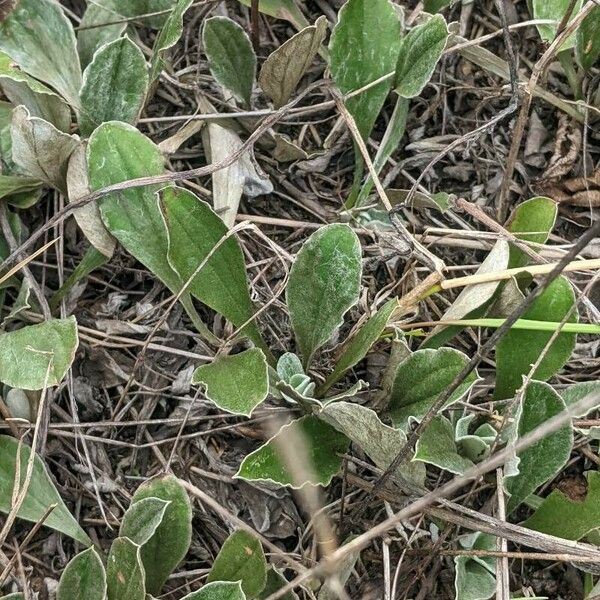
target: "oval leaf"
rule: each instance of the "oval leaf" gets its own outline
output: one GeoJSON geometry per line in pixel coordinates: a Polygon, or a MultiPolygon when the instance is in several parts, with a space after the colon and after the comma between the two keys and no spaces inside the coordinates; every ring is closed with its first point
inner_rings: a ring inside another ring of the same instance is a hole
{"type": "Polygon", "coordinates": [[[126,36],[102,46],[95,54],[92,61],[85,70],[81,92],[80,130],[83,136],[89,136],[97,126],[105,122],[115,120],[135,124],[142,108],[148,87],[148,73],[144,56],[139,47],[126,36]]]}
{"type": "Polygon", "coordinates": [[[139,487],[133,496],[132,504],[151,497],[160,499],[169,503],[165,511],[162,521],[150,539],[141,548],[141,558],[145,572],[147,592],[157,596],[168,577],[186,555],[191,542],[192,526],[191,528],[192,514],[191,505],[187,493],[177,478],[170,476],[161,476],[150,480],[139,487]]]}
{"type": "MultiPolygon", "coordinates": [[[[42,460],[35,454],[32,476],[25,499],[17,515],[20,518],[33,522],[38,522],[51,505],[56,504],[56,506],[44,521],[44,525],[71,537],[86,546],[91,546],[91,541],[68,510],[51,479],[42,460]]],[[[0,455],[2,459],[0,463],[0,511],[6,514],[10,511],[12,503],[12,496],[15,480],[18,441],[8,436],[0,436],[0,455]]],[[[20,451],[20,465],[21,483],[24,481],[31,449],[22,443],[20,451]]]]}
{"type": "MultiPolygon", "coordinates": [[[[395,71],[399,53],[401,36],[399,18],[393,5],[389,0],[348,0],[339,12],[337,24],[333,30],[329,45],[331,74],[340,91],[344,94],[357,90],[385,75],[395,71]]],[[[392,84],[391,78],[346,101],[347,109],[353,116],[361,136],[366,140],[369,136],[374,124],[392,84]]]]}
{"type": "MultiPolygon", "coordinates": [[[[389,404],[389,412],[395,426],[404,429],[408,426],[410,419],[420,421],[439,397],[452,382],[468,362],[468,357],[460,351],[449,348],[441,348],[436,350],[430,349],[417,350],[401,363],[396,373],[389,404]]],[[[449,406],[464,396],[477,380],[477,371],[471,373],[452,395],[445,406],[449,406]]]]}
{"type": "Polygon", "coordinates": [[[59,4],[51,0],[20,0],[15,9],[0,25],[0,49],[13,59],[25,72],[53,87],[74,107],[78,107],[81,82],[81,70],[73,27],[64,14],[59,4]]]}
{"type": "Polygon", "coordinates": [[[107,600],[145,600],[146,594],[144,581],[145,577],[144,568],[140,556],[140,547],[129,539],[120,537],[113,541],[107,560],[107,600]]]}
{"type": "Polygon", "coordinates": [[[215,16],[206,20],[203,29],[203,43],[210,70],[215,79],[238,100],[249,106],[256,72],[256,57],[250,41],[244,30],[236,23],[227,17],[215,16]]]}
{"type": "Polygon", "coordinates": [[[339,470],[342,459],[336,455],[347,450],[349,439],[330,425],[312,415],[300,418],[281,428],[279,432],[266,443],[244,459],[236,476],[243,479],[258,481],[268,481],[276,484],[298,488],[307,483],[318,485],[328,485],[333,477],[339,470]],[[303,440],[305,447],[305,453],[309,458],[310,464],[302,466],[303,473],[308,473],[306,480],[299,482],[287,467],[279,452],[278,447],[282,444],[289,443],[290,439],[303,440]]]}
{"type": "Polygon", "coordinates": [[[440,15],[436,15],[426,22],[413,28],[402,40],[396,69],[395,90],[399,95],[405,98],[413,98],[420,94],[429,81],[445,47],[449,34],[445,19],[440,15]]]}
{"type": "Polygon", "coordinates": [[[107,585],[105,568],[95,548],[91,547],[77,555],[68,563],[60,578],[56,594],[56,600],[78,600],[82,599],[89,600],[105,600],[107,585]]]}
{"type": "Polygon", "coordinates": [[[77,36],[77,45],[82,67],[84,68],[92,61],[94,53],[105,44],[115,40],[122,36],[126,29],[128,24],[126,21],[114,23],[124,17],[117,11],[106,8],[98,2],[93,3],[88,3],[80,24],[80,29],[77,36]]]}
{"type": "Polygon", "coordinates": [[[196,384],[203,383],[206,389],[206,396],[219,407],[234,414],[251,416],[253,410],[267,397],[269,389],[268,366],[263,352],[259,349],[253,348],[237,354],[218,358],[209,364],[198,367],[193,374],[192,382],[196,384]]]}
{"type": "Polygon", "coordinates": [[[259,77],[259,83],[264,92],[273,100],[275,108],[279,108],[286,104],[296,89],[298,84],[318,53],[319,49],[325,38],[327,29],[327,20],[326,16],[320,16],[314,25],[307,27],[288,40],[273,52],[266,60],[261,69],[259,77]]]}
{"type": "Polygon", "coordinates": [[[351,228],[343,224],[333,224],[321,228],[311,235],[301,248],[291,269],[286,294],[288,309],[298,345],[303,356],[305,366],[309,364],[314,352],[329,340],[335,331],[342,324],[344,313],[358,301],[360,288],[361,270],[361,248],[358,238],[351,228]]]}
{"type": "Polygon", "coordinates": [[[41,390],[45,384],[52,386],[59,384],[72,364],[78,344],[77,324],[74,316],[66,319],[55,319],[35,325],[30,325],[8,333],[0,334],[0,381],[12,387],[28,390],[41,390]],[[47,377],[49,363],[51,366],[47,377]]]}
{"type": "Polygon", "coordinates": [[[600,6],[595,6],[588,16],[586,16],[577,29],[576,34],[576,56],[579,63],[583,69],[588,70],[594,66],[600,57],[600,6]]]}
{"type": "MultiPolygon", "coordinates": [[[[537,24],[536,26],[542,40],[547,43],[551,43],[556,36],[559,25],[565,16],[567,11],[571,6],[571,0],[532,0],[531,4],[534,19],[539,20],[549,20],[554,22],[550,24],[546,23],[537,24]]],[[[572,7],[569,20],[570,22],[581,9],[583,0],[577,0],[572,7]]],[[[572,48],[575,42],[575,36],[571,35],[562,45],[559,50],[563,51],[572,48]]]]}
{"type": "Polygon", "coordinates": [[[265,587],[267,576],[267,564],[261,543],[256,537],[243,529],[232,533],[224,543],[214,562],[208,577],[207,582],[240,582],[243,593],[254,599],[265,587]]]}
{"type": "MultiPolygon", "coordinates": [[[[528,373],[553,335],[553,332],[512,329],[501,338],[496,347],[496,380],[495,399],[511,398],[522,385],[522,376],[528,373]]],[[[575,305],[575,294],[568,280],[563,277],[558,277],[548,287],[535,301],[530,309],[523,315],[523,319],[560,322],[575,305]]],[[[532,377],[544,382],[555,374],[565,365],[574,349],[577,333],[560,333],[548,350],[532,377]]],[[[578,315],[576,307],[567,322],[578,322],[578,315]]]]}
{"type": "Polygon", "coordinates": [[[202,587],[199,591],[193,592],[185,596],[182,600],[246,600],[246,596],[243,592],[239,581],[237,582],[216,582],[210,583],[202,587]]]}
{"type": "Polygon", "coordinates": [[[147,497],[131,504],[129,508],[124,515],[121,525],[119,535],[121,537],[125,537],[141,547],[153,536],[163,520],[169,502],[155,497],[147,497]]]}
{"type": "MultiPolygon", "coordinates": [[[[511,512],[541,485],[550,480],[559,473],[569,459],[573,442],[573,427],[569,424],[523,450],[518,457],[518,475],[505,477],[505,489],[510,496],[507,503],[507,513],[511,512]]],[[[513,439],[522,437],[566,409],[565,403],[549,385],[538,381],[531,381],[527,387],[519,411],[518,424],[513,430],[513,439]]]]}

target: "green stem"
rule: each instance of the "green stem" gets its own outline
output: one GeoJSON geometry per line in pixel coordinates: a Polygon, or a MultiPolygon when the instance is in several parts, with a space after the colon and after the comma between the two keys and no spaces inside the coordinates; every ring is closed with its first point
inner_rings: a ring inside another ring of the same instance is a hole
{"type": "Polygon", "coordinates": [[[566,76],[574,96],[575,100],[582,100],[582,95],[581,82],[577,74],[575,63],[573,59],[573,55],[571,50],[568,50],[559,52],[557,56],[566,76]]]}

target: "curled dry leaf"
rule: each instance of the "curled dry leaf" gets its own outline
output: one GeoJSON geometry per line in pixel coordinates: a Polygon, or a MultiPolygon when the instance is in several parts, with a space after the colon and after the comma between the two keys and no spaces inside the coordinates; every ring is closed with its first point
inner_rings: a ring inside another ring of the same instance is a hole
{"type": "MultiPolygon", "coordinates": [[[[94,201],[74,210],[73,214],[77,223],[86,237],[95,248],[105,256],[109,258],[113,255],[116,245],[116,240],[108,231],[102,221],[97,203],[94,201]]],[[[89,184],[86,154],[86,146],[82,143],[72,154],[69,161],[66,179],[69,203],[75,201],[91,192],[89,184]]]]}
{"type": "Polygon", "coordinates": [[[327,20],[326,16],[321,16],[314,25],[307,27],[288,40],[270,55],[262,66],[259,77],[259,83],[263,90],[273,101],[275,107],[279,108],[287,103],[304,74],[316,56],[321,45],[326,35],[327,27],[327,20]]]}

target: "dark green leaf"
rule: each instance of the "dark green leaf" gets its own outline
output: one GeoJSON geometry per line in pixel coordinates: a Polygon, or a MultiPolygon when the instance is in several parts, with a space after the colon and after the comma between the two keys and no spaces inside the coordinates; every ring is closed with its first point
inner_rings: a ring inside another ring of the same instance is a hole
{"type": "Polygon", "coordinates": [[[286,292],[287,303],[293,328],[299,348],[303,356],[305,366],[309,364],[315,351],[329,340],[337,328],[342,324],[344,313],[358,301],[360,288],[361,267],[361,249],[359,239],[349,226],[342,224],[332,224],[321,228],[311,235],[301,248],[291,269],[286,292]]]}
{"type": "Polygon", "coordinates": [[[260,541],[248,532],[243,530],[237,530],[227,538],[215,560],[207,580],[209,583],[226,581],[235,582],[240,581],[243,592],[251,598],[258,596],[265,586],[267,577],[267,562],[260,541]]]}
{"type": "Polygon", "coordinates": [[[204,23],[203,32],[203,40],[204,48],[212,75],[226,90],[233,94],[235,98],[249,106],[256,73],[256,57],[248,36],[242,28],[231,19],[219,16],[208,18],[204,23]]]}
{"type": "Polygon", "coordinates": [[[600,57],[600,6],[595,6],[591,12],[586,16],[577,29],[576,34],[576,56],[579,63],[583,69],[588,70],[594,66],[600,57]]]}
{"type": "MultiPolygon", "coordinates": [[[[32,476],[24,501],[17,514],[18,517],[32,522],[38,522],[52,504],[57,505],[44,521],[44,525],[71,537],[86,546],[91,546],[91,541],[68,510],[49,476],[43,461],[36,455],[34,460],[32,476]]],[[[0,511],[6,514],[10,511],[12,504],[12,497],[15,480],[18,443],[14,438],[7,436],[0,436],[0,455],[2,459],[0,463],[0,511]]],[[[21,483],[24,483],[31,449],[23,443],[20,450],[20,465],[21,483]]]]}
{"type": "Polygon", "coordinates": [[[95,548],[90,547],[77,555],[68,563],[60,578],[56,594],[56,600],[105,600],[107,585],[105,568],[95,548]]]}
{"type": "Polygon", "coordinates": [[[140,556],[140,547],[127,538],[119,537],[112,543],[107,562],[107,600],[145,600],[146,592],[144,581],[145,577],[144,568],[140,556]]]}

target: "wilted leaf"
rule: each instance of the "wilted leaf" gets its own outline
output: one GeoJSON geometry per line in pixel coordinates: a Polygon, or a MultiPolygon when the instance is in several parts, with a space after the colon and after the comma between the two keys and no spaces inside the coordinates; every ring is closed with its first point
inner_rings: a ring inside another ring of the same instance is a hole
{"type": "Polygon", "coordinates": [[[50,123],[42,119],[30,116],[29,111],[23,106],[19,106],[14,109],[11,123],[12,154],[15,164],[27,175],[42,181],[57,189],[66,195],[66,174],[69,157],[80,142],[78,137],[66,134],[60,131],[50,123]]]}
{"type": "MultiPolygon", "coordinates": [[[[267,571],[267,578],[265,587],[258,597],[259,600],[266,600],[271,595],[278,591],[289,583],[287,580],[278,570],[271,566],[267,571]]],[[[298,600],[298,596],[292,591],[290,591],[281,597],[281,600],[298,600]]]]}
{"type": "Polygon", "coordinates": [[[440,15],[436,15],[426,22],[413,28],[402,38],[396,70],[395,91],[404,98],[412,98],[418,96],[429,81],[445,47],[448,37],[448,29],[445,19],[440,15]]]}
{"type": "MultiPolygon", "coordinates": [[[[406,442],[406,436],[403,431],[385,425],[373,410],[353,402],[338,401],[327,404],[318,416],[344,434],[354,443],[362,449],[377,466],[383,470],[387,469],[406,442]]],[[[418,463],[410,463],[399,468],[398,473],[402,478],[420,486],[424,485],[425,475],[425,467],[418,463]]]]}
{"type": "MultiPolygon", "coordinates": [[[[554,477],[568,461],[573,443],[573,432],[570,424],[550,434],[522,451],[518,456],[518,475],[505,477],[505,488],[510,496],[507,503],[507,513],[511,512],[541,485],[554,477]]],[[[517,417],[518,426],[514,427],[511,436],[513,440],[522,437],[558,414],[565,410],[565,403],[549,385],[539,381],[531,381],[527,387],[517,417]]]]}
{"type": "Polygon", "coordinates": [[[540,507],[522,525],[526,527],[550,535],[569,540],[579,540],[592,531],[600,528],[600,473],[589,470],[586,474],[587,480],[587,493],[583,500],[570,498],[558,489],[553,490],[551,494],[544,499],[540,507]]]}
{"type": "MultiPolygon", "coordinates": [[[[116,240],[107,230],[101,218],[97,202],[93,201],[72,211],[74,217],[85,236],[96,249],[109,259],[113,255],[116,245],[116,240]]],[[[73,152],[69,160],[66,178],[69,202],[73,202],[87,195],[91,192],[89,184],[86,145],[82,143],[73,152]]]]}
{"type": "Polygon", "coordinates": [[[136,544],[142,546],[153,536],[163,520],[169,501],[154,497],[147,497],[132,503],[129,508],[124,514],[120,529],[119,536],[127,538],[136,544]]]}
{"type": "MultiPolygon", "coordinates": [[[[496,591],[495,564],[495,558],[472,556],[459,556],[454,559],[455,567],[455,589],[456,595],[455,600],[486,600],[494,595],[496,591]]],[[[496,550],[496,538],[488,534],[476,533],[466,537],[466,543],[461,541],[462,546],[470,550],[496,550]]]]}
{"type": "Polygon", "coordinates": [[[237,582],[215,582],[204,585],[199,591],[193,592],[185,596],[182,600],[246,600],[246,596],[243,592],[239,581],[237,582]]]}
{"type": "MultiPolygon", "coordinates": [[[[91,541],[68,510],[49,476],[43,461],[36,455],[34,461],[32,476],[25,499],[17,514],[18,517],[34,523],[40,521],[47,510],[51,505],[56,504],[56,506],[44,521],[44,525],[71,537],[86,546],[91,546],[91,541]]],[[[0,511],[6,514],[10,511],[12,503],[12,497],[15,479],[18,444],[17,440],[11,437],[2,435],[0,439],[0,454],[3,458],[0,462],[0,511]]],[[[24,482],[31,450],[27,445],[22,444],[20,451],[20,463],[21,484],[24,482]]]]}
{"type": "Polygon", "coordinates": [[[266,60],[261,69],[259,77],[259,83],[262,89],[273,101],[275,108],[279,108],[287,103],[304,74],[310,66],[317,54],[325,38],[327,29],[327,20],[326,16],[320,16],[314,25],[305,28],[276,49],[266,60]]]}
{"type": "Polygon", "coordinates": [[[455,474],[463,474],[465,471],[474,466],[474,463],[469,459],[460,455],[456,445],[454,428],[451,422],[447,418],[442,415],[438,415],[431,422],[422,433],[416,445],[415,450],[414,460],[434,465],[440,468],[455,474]]]}
{"type": "Polygon", "coordinates": [[[267,396],[269,390],[268,367],[263,352],[257,348],[252,348],[238,354],[217,358],[212,363],[200,366],[195,371],[191,381],[196,384],[200,383],[204,384],[206,396],[219,407],[231,413],[250,417],[252,412],[267,396]]]}
{"type": "Polygon", "coordinates": [[[51,90],[23,71],[18,66],[8,55],[0,53],[0,85],[6,97],[16,106],[22,105],[26,106],[32,116],[41,118],[51,123],[60,131],[69,132],[71,122],[71,112],[68,104],[51,90]]]}
{"type": "Polygon", "coordinates": [[[342,224],[333,224],[322,227],[311,235],[300,250],[291,269],[286,292],[286,297],[292,325],[305,366],[309,364],[315,351],[329,340],[337,328],[342,324],[344,313],[358,301],[360,288],[361,268],[361,249],[359,239],[349,226],[342,224]]]}
{"type": "Polygon", "coordinates": [[[192,530],[192,513],[190,501],[187,493],[177,478],[170,476],[159,476],[144,483],[136,491],[132,500],[132,505],[146,498],[158,498],[169,503],[165,511],[164,517],[151,538],[142,546],[141,557],[145,572],[147,592],[157,596],[168,577],[186,555],[190,545],[192,530]]]}
{"type": "MultiPolygon", "coordinates": [[[[269,179],[262,170],[257,163],[252,149],[248,149],[232,164],[225,168],[219,169],[212,174],[213,192],[213,209],[228,227],[232,227],[235,221],[242,193],[251,198],[270,193],[274,190],[269,179]]],[[[212,164],[217,164],[227,159],[242,147],[243,142],[235,131],[219,123],[209,121],[203,132],[203,139],[206,155],[212,164]]],[[[200,99],[200,106],[205,110],[214,111],[214,107],[207,101],[200,99]]]]}
{"type": "MultiPolygon", "coordinates": [[[[541,244],[546,242],[554,226],[559,206],[552,199],[544,197],[534,197],[517,206],[509,218],[506,226],[508,230],[521,240],[541,244]]],[[[530,260],[522,250],[511,244],[509,268],[521,267],[527,265],[530,260]]]]}
{"type": "MultiPolygon", "coordinates": [[[[123,20],[123,16],[113,9],[107,8],[103,6],[99,2],[95,1],[94,3],[88,3],[80,24],[80,29],[77,36],[77,46],[79,53],[82,68],[84,68],[92,61],[94,53],[102,46],[119,38],[125,32],[128,23],[123,20]]],[[[103,2],[103,4],[108,4],[108,2],[103,2]]]]}
{"type": "MultiPolygon", "coordinates": [[[[496,347],[496,380],[495,399],[511,398],[522,383],[522,376],[528,373],[553,335],[553,332],[512,329],[501,338],[496,347]]],[[[523,319],[560,322],[575,305],[575,295],[569,281],[561,276],[553,281],[547,288],[534,302],[530,309],[523,314],[523,319]]],[[[576,333],[560,333],[550,347],[533,375],[536,380],[546,381],[556,373],[565,365],[574,349],[576,341],[576,333]]],[[[567,322],[577,322],[579,317],[575,307],[567,322]]]]}
{"type": "Polygon", "coordinates": [[[239,530],[232,533],[223,544],[219,553],[215,559],[207,580],[209,583],[227,581],[234,582],[241,581],[241,587],[244,593],[251,598],[256,597],[265,587],[267,576],[267,564],[261,543],[256,537],[244,530],[239,530]]]}
{"type": "Polygon", "coordinates": [[[81,86],[81,70],[73,28],[59,4],[50,0],[20,0],[16,8],[4,21],[0,22],[0,50],[8,55],[28,74],[50,85],[64,97],[73,107],[77,107],[79,102],[79,90],[81,86]]]}
{"type": "Polygon", "coordinates": [[[600,57],[600,6],[595,6],[591,12],[584,19],[576,30],[576,45],[575,49],[577,60],[583,69],[588,70],[595,65],[600,57]]]}
{"type": "Polygon", "coordinates": [[[148,86],[148,73],[144,54],[126,35],[103,46],[95,53],[92,61],[85,70],[81,92],[80,129],[82,136],[89,136],[97,126],[105,122],[114,120],[135,124],[144,102],[148,86]]]}
{"type": "Polygon", "coordinates": [[[56,594],[56,600],[105,600],[107,588],[106,575],[103,563],[95,548],[91,547],[76,555],[67,565],[61,575],[56,594]]]}
{"type": "Polygon", "coordinates": [[[12,387],[28,390],[38,390],[43,388],[46,381],[48,367],[50,363],[47,385],[52,386],[59,384],[72,364],[78,344],[77,324],[74,316],[64,319],[56,319],[33,325],[29,325],[11,332],[0,334],[0,381],[12,387]]]}
{"type": "MultiPolygon", "coordinates": [[[[348,0],[340,10],[338,16],[338,22],[332,33],[329,46],[330,54],[330,68],[333,79],[342,93],[346,94],[359,89],[395,70],[400,46],[401,35],[399,18],[392,3],[387,0],[348,0]]],[[[392,84],[391,78],[346,101],[347,108],[354,118],[358,129],[364,140],[368,138],[392,84]]]]}
{"type": "Polygon", "coordinates": [[[107,561],[107,600],[146,600],[146,591],[144,582],[145,574],[140,555],[140,547],[127,538],[119,537],[112,542],[107,561]]]}
{"type": "MultiPolygon", "coordinates": [[[[531,4],[534,19],[539,20],[552,20],[552,24],[543,23],[536,26],[543,42],[550,43],[553,41],[557,33],[558,27],[565,15],[571,4],[571,0],[532,0],[531,4]]],[[[575,42],[575,36],[571,35],[563,44],[559,49],[562,51],[572,48],[575,42]]],[[[570,22],[581,9],[583,0],[577,0],[572,9],[569,20],[570,22]]]]}
{"type": "MultiPolygon", "coordinates": [[[[436,350],[430,349],[417,350],[401,363],[396,373],[388,408],[393,422],[396,427],[406,429],[411,418],[419,422],[468,362],[468,357],[460,351],[449,348],[441,348],[436,350]]],[[[477,379],[476,371],[471,373],[451,396],[447,402],[446,407],[455,402],[467,393],[477,379]]]]}
{"type": "Polygon", "coordinates": [[[315,416],[309,415],[283,426],[277,434],[262,446],[250,454],[243,460],[236,477],[249,480],[269,481],[276,484],[293,487],[295,479],[279,456],[278,444],[285,444],[290,434],[292,438],[297,437],[303,440],[311,464],[303,466],[303,470],[307,470],[312,474],[309,480],[303,483],[323,485],[328,485],[341,466],[341,458],[336,455],[347,450],[349,442],[348,438],[315,416]]]}
{"type": "Polygon", "coordinates": [[[203,43],[210,70],[217,82],[221,85],[238,100],[249,106],[256,73],[256,57],[250,41],[244,30],[237,23],[226,17],[216,16],[208,19],[204,22],[203,33],[203,43]]]}
{"type": "Polygon", "coordinates": [[[354,366],[365,357],[372,346],[379,338],[387,325],[388,321],[394,310],[398,306],[398,302],[395,298],[390,300],[365,322],[351,339],[347,341],[341,354],[337,360],[333,370],[319,390],[320,393],[323,393],[342,377],[345,372],[354,366]]]}
{"type": "MultiPolygon", "coordinates": [[[[168,261],[186,283],[195,274],[188,289],[192,295],[205,304],[223,315],[238,327],[253,317],[254,310],[249,293],[243,254],[236,238],[231,236],[221,243],[218,249],[214,250],[215,246],[227,235],[227,228],[206,202],[199,200],[193,193],[181,188],[167,188],[161,191],[160,201],[168,231],[168,261]],[[196,273],[202,262],[206,261],[204,267],[196,273]]],[[[254,320],[243,330],[269,357],[269,352],[262,339],[254,320]]]]}
{"type": "Polygon", "coordinates": [[[177,0],[159,34],[153,48],[150,70],[150,82],[152,82],[157,78],[164,67],[164,56],[167,50],[173,47],[178,42],[182,35],[183,31],[183,16],[190,6],[193,0],[177,0]]]}

